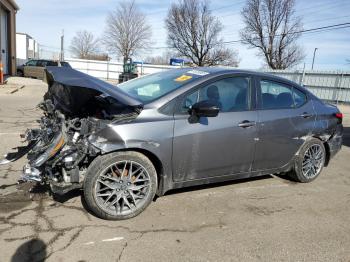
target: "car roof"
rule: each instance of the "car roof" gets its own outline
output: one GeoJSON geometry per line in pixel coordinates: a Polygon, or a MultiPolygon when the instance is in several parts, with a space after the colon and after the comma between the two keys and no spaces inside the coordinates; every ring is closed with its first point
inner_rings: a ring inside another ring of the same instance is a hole
{"type": "Polygon", "coordinates": [[[276,80],[294,85],[298,85],[297,83],[285,78],[277,76],[273,74],[266,73],[258,71],[249,70],[243,69],[238,69],[226,67],[218,66],[215,66],[211,67],[186,67],[175,69],[172,70],[178,70],[180,74],[181,73],[184,73],[190,70],[196,70],[200,71],[205,72],[212,76],[217,76],[229,74],[247,74],[263,78],[265,77],[268,78],[272,78],[276,80]]]}
{"type": "MultiPolygon", "coordinates": [[[[218,75],[225,74],[247,74],[255,76],[264,78],[265,77],[270,78],[274,78],[274,79],[279,81],[288,82],[293,85],[298,84],[288,79],[271,74],[263,72],[251,70],[241,69],[237,69],[226,67],[221,67],[217,66],[219,67],[206,67],[190,68],[193,69],[198,69],[198,70],[207,72],[210,74],[214,74],[218,75]]],[[[185,69],[187,68],[182,68],[185,69]]]]}

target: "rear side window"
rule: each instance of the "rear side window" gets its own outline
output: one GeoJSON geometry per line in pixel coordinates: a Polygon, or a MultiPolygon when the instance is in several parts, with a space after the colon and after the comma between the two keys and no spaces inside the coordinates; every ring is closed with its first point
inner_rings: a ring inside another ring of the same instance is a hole
{"type": "Polygon", "coordinates": [[[46,67],[47,66],[58,66],[58,63],[54,61],[47,61],[46,67]]]}
{"type": "Polygon", "coordinates": [[[306,97],[304,93],[290,86],[275,82],[266,80],[260,80],[261,96],[261,109],[272,109],[293,108],[298,107],[302,105],[306,102],[306,97]]]}
{"type": "Polygon", "coordinates": [[[45,67],[47,65],[47,61],[43,60],[40,60],[38,61],[36,66],[41,67],[45,67]]]}

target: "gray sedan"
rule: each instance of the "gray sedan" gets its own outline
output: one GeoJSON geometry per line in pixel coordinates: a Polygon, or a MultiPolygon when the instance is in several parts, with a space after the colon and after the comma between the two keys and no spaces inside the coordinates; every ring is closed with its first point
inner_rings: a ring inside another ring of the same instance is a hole
{"type": "Polygon", "coordinates": [[[8,155],[2,163],[11,162],[28,153],[29,163],[25,166],[22,181],[33,181],[50,184],[52,192],[63,194],[73,189],[82,188],[88,208],[100,218],[119,220],[133,217],[141,213],[152,201],[156,195],[160,196],[172,189],[276,173],[285,174],[300,182],[310,182],[320,175],[323,168],[340,149],[342,142],[342,115],[336,106],[321,101],[306,89],[291,81],[270,75],[255,72],[217,68],[186,68],[171,70],[146,76],[126,82],[115,87],[107,83],[69,68],[48,67],[47,77],[49,90],[40,106],[46,114],[41,120],[41,128],[27,131],[28,146],[8,155]]]}

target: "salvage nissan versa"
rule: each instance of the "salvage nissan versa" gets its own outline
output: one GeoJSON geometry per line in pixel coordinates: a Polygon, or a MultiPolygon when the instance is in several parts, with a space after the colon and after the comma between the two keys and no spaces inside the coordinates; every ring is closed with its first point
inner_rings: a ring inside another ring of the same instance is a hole
{"type": "Polygon", "coordinates": [[[25,134],[28,145],[6,155],[1,164],[14,161],[27,154],[29,162],[24,168],[22,180],[49,184],[54,193],[63,194],[73,189],[82,188],[88,208],[100,218],[117,220],[131,218],[141,213],[150,203],[156,195],[160,196],[171,189],[275,173],[287,174],[299,182],[311,182],[321,173],[322,169],[341,148],[342,140],[342,116],[337,107],[323,102],[306,89],[288,80],[270,75],[255,72],[217,68],[184,68],[171,70],[146,76],[115,86],[72,69],[63,67],[47,67],[46,77],[49,87],[43,101],[39,106],[43,111],[39,129],[27,130],[25,134]]]}

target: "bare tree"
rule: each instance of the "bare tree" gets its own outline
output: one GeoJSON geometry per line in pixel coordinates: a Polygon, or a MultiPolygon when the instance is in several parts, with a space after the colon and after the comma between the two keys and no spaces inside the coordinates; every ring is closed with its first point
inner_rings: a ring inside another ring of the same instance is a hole
{"type": "Polygon", "coordinates": [[[138,51],[147,48],[150,42],[151,34],[151,27],[147,24],[146,17],[143,13],[141,13],[135,4],[134,0],[120,2],[114,11],[110,12],[107,18],[107,23],[103,41],[107,48],[112,52],[123,57],[124,63],[138,51]]]}
{"type": "Polygon", "coordinates": [[[242,14],[245,25],[241,32],[241,37],[244,43],[253,48],[258,48],[259,52],[265,59],[269,67],[273,69],[286,69],[299,63],[303,60],[304,56],[302,49],[296,43],[301,34],[302,26],[300,17],[295,16],[294,6],[295,4],[294,0],[247,0],[246,6],[243,9],[242,14]]]}
{"type": "Polygon", "coordinates": [[[73,55],[78,58],[83,59],[89,59],[90,56],[96,55],[99,49],[99,39],[95,38],[93,34],[85,30],[81,31],[77,31],[71,42],[70,49],[73,55]]]}
{"type": "Polygon", "coordinates": [[[168,17],[165,21],[168,34],[168,45],[172,48],[176,49],[181,55],[190,59],[195,64],[199,66],[222,64],[222,63],[226,64],[230,60],[232,66],[238,66],[238,60],[236,54],[223,46],[222,41],[219,35],[223,27],[217,17],[213,16],[209,8],[209,2],[205,0],[178,0],[178,3],[173,3],[168,12],[168,17]]]}

